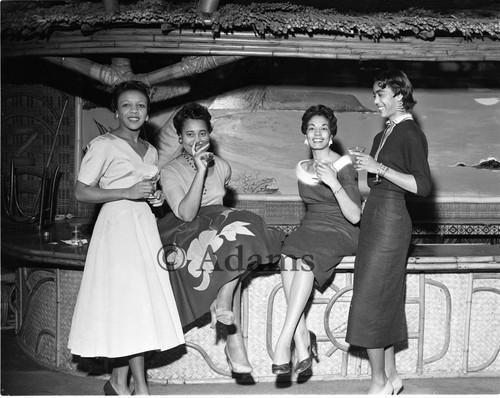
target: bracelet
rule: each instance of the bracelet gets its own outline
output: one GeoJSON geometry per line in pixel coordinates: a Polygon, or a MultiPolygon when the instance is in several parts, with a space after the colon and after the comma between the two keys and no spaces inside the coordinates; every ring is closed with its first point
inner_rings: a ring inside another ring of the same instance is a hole
{"type": "Polygon", "coordinates": [[[342,185],[341,184],[340,188],[339,188],[335,191],[333,191],[333,194],[336,195],[344,189],[342,185]]]}
{"type": "Polygon", "coordinates": [[[376,173],[376,174],[381,177],[384,177],[389,168],[385,165],[381,163],[380,162],[377,168],[376,173]]]}

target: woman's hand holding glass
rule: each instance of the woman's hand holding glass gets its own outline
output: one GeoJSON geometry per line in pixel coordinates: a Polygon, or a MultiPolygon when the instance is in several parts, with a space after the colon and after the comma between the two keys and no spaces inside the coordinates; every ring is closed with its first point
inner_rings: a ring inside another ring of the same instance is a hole
{"type": "Polygon", "coordinates": [[[355,164],[356,156],[360,153],[364,153],[366,149],[366,147],[362,146],[353,146],[355,147],[350,147],[348,148],[348,152],[351,158],[352,163],[355,164]]]}
{"type": "Polygon", "coordinates": [[[376,173],[379,164],[371,155],[363,153],[356,153],[355,156],[354,167],[358,172],[364,170],[371,173],[376,173]]]}
{"type": "Polygon", "coordinates": [[[125,195],[127,199],[135,200],[142,199],[148,199],[152,196],[155,191],[155,182],[147,181],[141,181],[128,188],[125,195]]]}
{"type": "Polygon", "coordinates": [[[156,207],[162,206],[165,200],[165,198],[162,190],[156,190],[153,194],[148,197],[148,201],[151,206],[156,207]]]}
{"type": "Polygon", "coordinates": [[[158,172],[153,175],[147,175],[142,177],[142,181],[145,182],[151,183],[149,193],[147,199],[150,205],[154,207],[158,207],[164,204],[165,199],[162,190],[156,190],[156,184],[159,180],[160,176],[158,172]]]}
{"type": "Polygon", "coordinates": [[[316,173],[318,179],[327,185],[331,187],[338,186],[339,182],[337,178],[337,171],[330,162],[324,161],[320,161],[316,160],[313,167],[316,173]]]}

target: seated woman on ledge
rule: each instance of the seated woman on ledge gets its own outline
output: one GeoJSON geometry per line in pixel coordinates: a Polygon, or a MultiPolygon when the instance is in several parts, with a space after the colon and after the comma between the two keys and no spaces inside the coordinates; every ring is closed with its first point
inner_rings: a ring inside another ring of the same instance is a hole
{"type": "Polygon", "coordinates": [[[180,155],[165,165],[161,171],[161,183],[168,203],[173,213],[169,213],[157,222],[167,258],[171,281],[183,326],[190,324],[210,310],[212,318],[212,329],[217,322],[229,326],[225,352],[231,370],[235,373],[251,373],[253,369],[249,362],[241,333],[240,318],[240,282],[255,265],[278,262],[283,238],[282,233],[269,229],[262,218],[251,212],[232,209],[222,205],[231,173],[230,165],[223,159],[210,152],[211,115],[203,105],[192,103],[181,108],[174,117],[174,125],[183,149],[180,155]]]}
{"type": "Polygon", "coordinates": [[[285,294],[288,306],[283,327],[275,348],[272,369],[274,374],[290,374],[292,365],[291,354],[292,339],[294,343],[297,362],[293,369],[295,373],[299,374],[307,370],[312,364],[312,357],[318,354],[314,334],[308,331],[305,321],[304,310],[315,281],[319,287],[323,287],[332,277],[336,266],[344,256],[354,255],[358,239],[359,229],[355,224],[359,222],[361,214],[361,203],[356,172],[348,156],[341,156],[329,149],[337,130],[337,120],[332,109],[320,104],[309,108],[302,117],[302,132],[305,136],[305,144],[310,146],[314,159],[301,161],[297,166],[298,185],[299,193],[307,208],[299,228],[286,239],[282,250],[283,256],[281,275],[285,294]]]}

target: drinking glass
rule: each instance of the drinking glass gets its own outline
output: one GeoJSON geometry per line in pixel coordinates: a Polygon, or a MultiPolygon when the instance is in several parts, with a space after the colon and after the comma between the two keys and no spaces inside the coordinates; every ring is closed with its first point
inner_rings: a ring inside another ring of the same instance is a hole
{"type": "Polygon", "coordinates": [[[359,146],[348,147],[348,152],[351,157],[351,158],[353,165],[355,165],[357,154],[362,153],[364,153],[367,147],[359,146]]]}
{"type": "MultiPolygon", "coordinates": [[[[156,191],[156,184],[159,180],[160,176],[159,173],[155,173],[157,174],[147,175],[146,175],[142,177],[142,181],[151,182],[153,183],[153,191],[156,191]]],[[[149,198],[153,198],[155,197],[153,193],[152,192],[149,196],[149,198]]]]}

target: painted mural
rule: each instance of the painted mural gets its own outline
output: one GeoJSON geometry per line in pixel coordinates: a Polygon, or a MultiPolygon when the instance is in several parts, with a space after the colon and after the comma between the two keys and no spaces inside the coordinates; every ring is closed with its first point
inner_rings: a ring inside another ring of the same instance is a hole
{"type": "MultiPolygon", "coordinates": [[[[233,170],[231,186],[238,194],[281,195],[285,198],[298,196],[297,186],[294,169],[297,162],[310,156],[300,129],[301,115],[308,106],[321,103],[332,107],[336,112],[338,120],[338,132],[333,145],[341,153],[346,153],[349,146],[360,145],[370,147],[374,136],[383,129],[383,121],[376,111],[370,89],[350,88],[274,86],[256,86],[237,90],[199,102],[207,106],[212,114],[214,129],[212,136],[215,152],[229,161],[233,170]]],[[[435,187],[434,197],[444,201],[497,201],[500,196],[500,89],[420,89],[416,87],[414,92],[417,103],[413,115],[426,134],[429,144],[429,160],[433,175],[435,187]]],[[[177,108],[164,110],[150,116],[149,124],[159,151],[161,165],[179,154],[180,148],[171,120],[177,108]]],[[[84,116],[84,123],[97,135],[99,131],[94,120],[112,128],[113,119],[108,115],[100,118],[95,111],[84,116]]],[[[360,185],[362,192],[367,193],[366,175],[360,174],[360,185]]]]}

